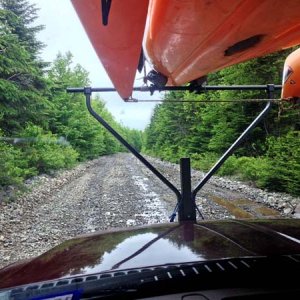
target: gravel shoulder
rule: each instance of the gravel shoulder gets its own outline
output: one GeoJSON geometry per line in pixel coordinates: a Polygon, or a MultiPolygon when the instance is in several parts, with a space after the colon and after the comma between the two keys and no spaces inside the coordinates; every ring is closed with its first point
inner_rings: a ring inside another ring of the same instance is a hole
{"type": "MultiPolygon", "coordinates": [[[[157,179],[131,154],[121,153],[100,158],[80,165],[73,169],[58,173],[55,177],[41,176],[27,183],[30,191],[12,202],[6,203],[0,199],[0,268],[19,260],[33,257],[44,252],[65,240],[77,235],[106,229],[114,227],[124,227],[163,222],[167,223],[176,203],[175,195],[157,179]]],[[[247,212],[253,217],[299,217],[297,210],[300,202],[300,198],[294,198],[288,195],[276,193],[268,193],[229,179],[214,177],[200,193],[197,198],[197,204],[206,219],[214,219],[235,218],[235,211],[223,205],[224,200],[231,201],[231,204],[247,212]]],[[[179,166],[155,159],[149,158],[153,164],[172,182],[179,187],[179,166]]],[[[192,171],[193,185],[204,175],[200,172],[192,171]]]]}

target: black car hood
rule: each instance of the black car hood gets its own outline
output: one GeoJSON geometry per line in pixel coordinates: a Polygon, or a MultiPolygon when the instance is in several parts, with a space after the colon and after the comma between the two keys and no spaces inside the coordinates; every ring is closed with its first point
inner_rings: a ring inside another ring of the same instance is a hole
{"type": "Polygon", "coordinates": [[[38,257],[26,262],[12,265],[0,270],[0,288],[4,288],[36,282],[122,269],[137,268],[169,264],[211,260],[234,257],[300,254],[300,220],[293,219],[262,220],[240,221],[233,220],[223,221],[202,221],[197,224],[189,223],[172,223],[101,232],[89,235],[80,236],[66,241],[38,257]]]}

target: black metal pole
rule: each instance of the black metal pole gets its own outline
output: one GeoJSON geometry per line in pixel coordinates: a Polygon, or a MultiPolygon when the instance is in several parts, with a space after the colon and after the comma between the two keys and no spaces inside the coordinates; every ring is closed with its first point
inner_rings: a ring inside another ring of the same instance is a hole
{"type": "MultiPolygon", "coordinates": [[[[192,193],[192,199],[195,201],[197,193],[205,184],[218,170],[226,160],[235,150],[246,138],[251,132],[258,124],[258,123],[262,121],[268,113],[271,107],[271,102],[268,102],[263,110],[247,128],[239,137],[229,148],[218,161],[210,170],[198,184],[192,193]]],[[[269,92],[269,97],[274,94],[271,92],[269,92]]]]}
{"type": "MultiPolygon", "coordinates": [[[[137,87],[133,87],[133,91],[145,92],[166,91],[188,91],[203,92],[207,91],[230,90],[263,90],[267,91],[269,89],[269,85],[234,85],[230,86],[210,86],[198,87],[191,89],[191,87],[189,86],[171,86],[159,87],[149,86],[137,87]]],[[[104,87],[102,88],[91,88],[91,92],[116,92],[116,88],[104,87]]],[[[82,87],[80,88],[67,88],[67,92],[79,92],[84,93],[85,89],[86,88],[82,87]]],[[[275,91],[276,90],[281,90],[282,86],[280,85],[272,85],[275,91]]]]}
{"type": "Polygon", "coordinates": [[[94,111],[91,105],[91,99],[92,89],[88,87],[84,89],[84,93],[86,98],[86,105],[88,110],[93,117],[104,127],[121,143],[137,158],[150,170],[166,185],[175,193],[178,203],[181,199],[181,195],[178,189],[166,178],[153,166],[134,148],[117,132],[100,116],[94,111]]]}
{"type": "Polygon", "coordinates": [[[181,184],[181,189],[182,199],[180,203],[179,204],[179,212],[178,214],[179,222],[186,221],[196,221],[196,212],[195,201],[192,201],[191,182],[191,176],[190,159],[188,158],[181,158],[180,161],[181,184]]]}

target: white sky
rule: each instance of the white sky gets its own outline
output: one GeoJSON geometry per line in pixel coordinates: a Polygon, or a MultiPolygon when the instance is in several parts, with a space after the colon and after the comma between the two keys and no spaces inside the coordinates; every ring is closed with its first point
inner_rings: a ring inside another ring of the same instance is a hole
{"type": "MultiPolygon", "coordinates": [[[[29,0],[30,3],[35,3],[40,9],[38,23],[47,26],[38,36],[38,39],[47,45],[43,51],[41,56],[46,61],[52,62],[55,58],[58,52],[65,53],[69,50],[74,56],[73,60],[75,64],[79,64],[85,68],[89,73],[91,82],[93,87],[113,87],[95,52],[74,10],[70,0],[29,0]]],[[[149,123],[154,103],[124,103],[117,93],[103,93],[99,96],[106,102],[107,109],[112,113],[116,120],[131,128],[142,129],[149,123]]],[[[133,96],[139,99],[150,99],[149,93],[142,94],[140,93],[133,96]]],[[[138,86],[142,84],[141,79],[135,83],[138,86]]]]}

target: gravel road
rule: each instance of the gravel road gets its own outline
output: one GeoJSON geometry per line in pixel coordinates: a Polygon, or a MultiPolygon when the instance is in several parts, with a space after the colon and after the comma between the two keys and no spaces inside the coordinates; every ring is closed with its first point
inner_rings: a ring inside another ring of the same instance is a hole
{"type": "MultiPolygon", "coordinates": [[[[52,177],[43,175],[31,180],[27,184],[30,191],[12,202],[7,203],[0,198],[0,268],[21,259],[31,258],[44,252],[63,241],[76,235],[116,227],[124,227],[162,222],[167,222],[176,202],[174,194],[157,179],[135,158],[130,154],[123,153],[103,157],[80,165],[72,170],[61,172],[52,177]]],[[[300,199],[287,195],[275,193],[270,193],[251,187],[239,182],[217,177],[211,179],[210,183],[200,192],[197,198],[197,205],[206,219],[211,219],[265,217],[269,218],[286,217],[299,217],[299,207],[300,199]]],[[[162,162],[156,159],[151,159],[152,163],[172,182],[179,187],[179,170],[178,165],[162,162]]],[[[194,185],[204,174],[193,171],[192,177],[194,185]]]]}

